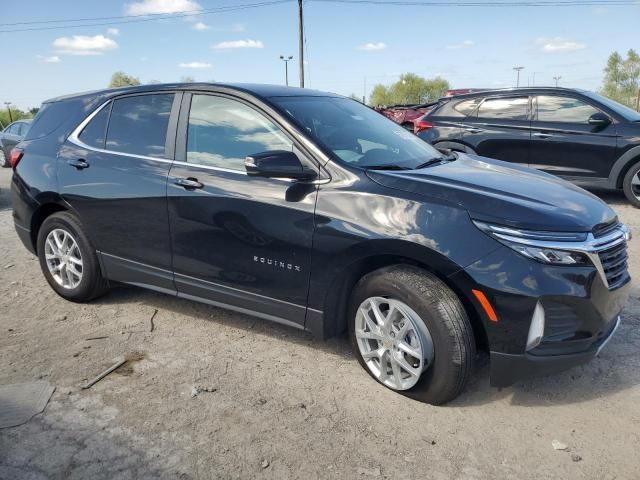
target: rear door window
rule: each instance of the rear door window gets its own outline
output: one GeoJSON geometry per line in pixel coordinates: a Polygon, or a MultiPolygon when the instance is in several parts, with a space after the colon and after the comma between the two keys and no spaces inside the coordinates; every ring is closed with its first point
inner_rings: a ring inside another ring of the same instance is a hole
{"type": "Polygon", "coordinates": [[[101,109],[91,120],[85,127],[80,134],[78,138],[85,144],[91,147],[102,149],[104,149],[105,143],[105,137],[111,104],[108,104],[101,109]]]}
{"type": "Polygon", "coordinates": [[[475,99],[459,100],[451,100],[442,105],[434,114],[434,116],[453,117],[465,117],[471,114],[476,108],[482,99],[483,98],[473,98],[475,99]]]}
{"type": "Polygon", "coordinates": [[[486,119],[509,120],[528,120],[528,109],[529,101],[528,97],[514,97],[512,98],[488,98],[481,104],[478,110],[478,118],[486,119]]]}
{"type": "Polygon", "coordinates": [[[174,94],[148,94],[121,98],[113,101],[106,139],[106,149],[112,151],[145,156],[161,158],[165,157],[165,147],[167,131],[173,102],[174,94]]]}
{"type": "Polygon", "coordinates": [[[590,117],[594,114],[599,112],[599,110],[583,101],[575,98],[559,96],[537,96],[537,120],[547,122],[578,123],[587,124],[590,117]]]}

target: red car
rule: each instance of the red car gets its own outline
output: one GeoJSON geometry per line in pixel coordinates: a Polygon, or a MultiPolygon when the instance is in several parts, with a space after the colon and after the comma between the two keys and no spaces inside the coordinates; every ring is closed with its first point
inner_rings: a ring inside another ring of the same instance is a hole
{"type": "Polygon", "coordinates": [[[399,124],[408,130],[414,132],[414,120],[420,118],[430,111],[439,102],[430,102],[432,103],[407,105],[381,106],[376,108],[376,110],[395,122],[399,124]]]}

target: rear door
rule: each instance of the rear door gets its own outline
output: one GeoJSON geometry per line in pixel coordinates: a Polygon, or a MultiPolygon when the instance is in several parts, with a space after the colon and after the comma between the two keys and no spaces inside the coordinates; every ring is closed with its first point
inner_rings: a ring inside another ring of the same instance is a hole
{"type": "Polygon", "coordinates": [[[79,215],[96,247],[102,254],[104,264],[109,278],[125,282],[143,284],[174,291],[171,269],[171,253],[166,194],[166,183],[174,152],[176,123],[181,93],[159,93],[130,95],[117,98],[104,105],[73,133],[59,155],[58,176],[60,193],[79,215]]]}
{"type": "Polygon", "coordinates": [[[168,200],[176,287],[182,297],[202,297],[213,303],[260,314],[273,320],[300,326],[304,325],[309,280],[317,185],[297,183],[286,179],[251,177],[246,174],[244,162],[246,156],[272,150],[291,150],[311,168],[318,168],[303,152],[270,112],[236,97],[223,94],[185,94],[181,114],[176,156],[183,161],[176,161],[171,169],[168,184],[168,200]]]}
{"type": "Polygon", "coordinates": [[[617,133],[614,121],[605,127],[595,127],[589,124],[589,119],[592,115],[601,111],[595,106],[580,98],[565,94],[561,95],[538,95],[535,100],[534,118],[532,122],[532,134],[530,166],[560,176],[571,179],[607,178],[617,156],[617,133]]]}
{"type": "Polygon", "coordinates": [[[462,130],[462,140],[482,156],[525,165],[529,164],[530,134],[530,99],[528,95],[509,96],[489,97],[484,99],[475,112],[466,118],[462,130]]]}

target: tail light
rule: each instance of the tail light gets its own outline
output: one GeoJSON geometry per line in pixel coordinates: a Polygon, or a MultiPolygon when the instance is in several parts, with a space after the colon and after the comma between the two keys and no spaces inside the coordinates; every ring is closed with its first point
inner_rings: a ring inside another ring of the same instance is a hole
{"type": "Polygon", "coordinates": [[[424,120],[419,120],[414,123],[414,133],[417,134],[422,131],[432,128],[433,128],[433,124],[431,122],[424,120]]]}
{"type": "Polygon", "coordinates": [[[9,162],[11,166],[12,169],[15,169],[22,158],[24,154],[24,152],[22,148],[21,148],[16,147],[11,150],[10,155],[9,162]]]}

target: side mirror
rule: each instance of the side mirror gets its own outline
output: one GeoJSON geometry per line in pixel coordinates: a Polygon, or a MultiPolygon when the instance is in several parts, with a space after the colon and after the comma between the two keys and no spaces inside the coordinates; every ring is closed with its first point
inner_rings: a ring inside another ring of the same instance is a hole
{"type": "Polygon", "coordinates": [[[596,112],[587,120],[590,126],[603,128],[611,123],[611,118],[605,114],[601,112],[596,112]]]}
{"type": "Polygon", "coordinates": [[[317,172],[307,168],[302,164],[296,154],[290,151],[277,150],[260,153],[245,157],[245,167],[248,175],[267,178],[285,178],[299,180],[314,180],[317,176],[317,172]]]}

